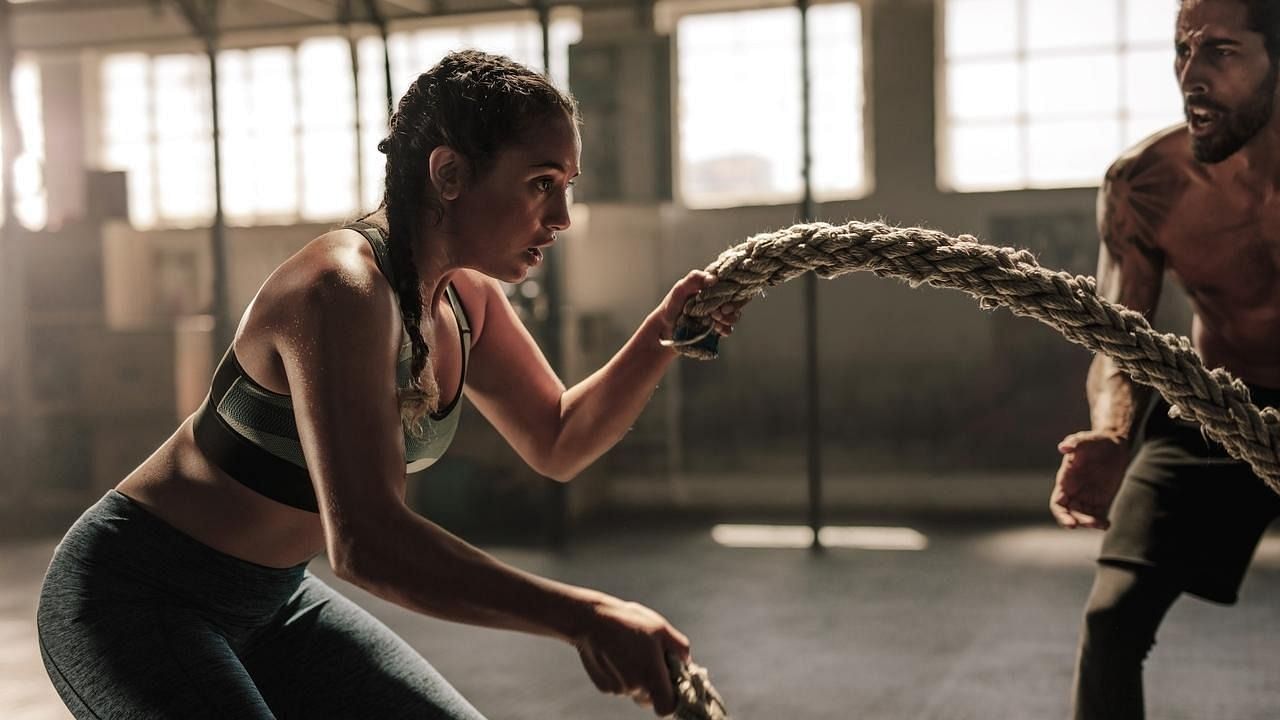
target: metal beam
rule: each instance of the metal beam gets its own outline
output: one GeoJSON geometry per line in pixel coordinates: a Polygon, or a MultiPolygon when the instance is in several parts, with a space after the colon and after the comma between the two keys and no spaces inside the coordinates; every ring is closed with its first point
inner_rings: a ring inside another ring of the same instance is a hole
{"type": "Polygon", "coordinates": [[[229,314],[226,229],[223,205],[222,180],[222,162],[217,61],[219,36],[218,23],[220,0],[174,0],[195,32],[204,42],[209,68],[212,125],[211,132],[214,178],[214,215],[210,231],[210,245],[213,264],[212,313],[214,320],[214,364],[218,362],[223,351],[230,344],[234,330],[229,314]]]}
{"type": "Polygon", "coordinates": [[[268,3],[289,11],[325,22],[338,22],[339,9],[334,6],[320,0],[264,0],[268,3]]]}
{"type": "MultiPolygon", "coordinates": [[[[804,276],[804,303],[807,461],[809,522],[813,535],[811,548],[815,552],[821,552],[820,532],[822,525],[822,429],[820,407],[820,375],[818,329],[818,278],[812,270],[804,276]]],[[[802,222],[810,222],[815,215],[812,176],[811,100],[810,96],[811,72],[809,53],[810,40],[808,22],[809,0],[797,0],[800,18],[801,130],[801,161],[803,185],[802,222]]]]}
{"type": "Polygon", "coordinates": [[[0,133],[3,137],[0,152],[0,175],[3,179],[3,190],[0,194],[0,204],[4,211],[4,220],[0,230],[0,343],[6,345],[11,360],[9,377],[0,376],[9,397],[8,408],[12,413],[8,427],[18,440],[8,446],[15,456],[5,462],[12,473],[8,479],[0,475],[0,494],[21,502],[32,481],[28,467],[31,457],[28,423],[33,404],[31,383],[27,381],[30,366],[28,334],[24,309],[26,305],[25,250],[14,211],[16,205],[13,166],[21,147],[21,138],[17,123],[11,84],[14,56],[11,3],[6,0],[0,0],[0,133]]]}
{"type": "Polygon", "coordinates": [[[383,0],[388,4],[418,15],[431,15],[435,13],[434,3],[429,0],[383,0]]]}
{"type": "Polygon", "coordinates": [[[111,0],[107,2],[100,0],[42,0],[38,2],[29,2],[13,5],[10,12],[11,16],[19,16],[89,11],[96,10],[110,10],[144,6],[158,6],[162,0],[111,0]]]}

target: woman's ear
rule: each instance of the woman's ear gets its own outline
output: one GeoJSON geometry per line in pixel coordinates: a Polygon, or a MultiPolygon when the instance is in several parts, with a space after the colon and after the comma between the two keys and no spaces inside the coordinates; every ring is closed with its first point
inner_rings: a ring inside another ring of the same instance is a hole
{"type": "Polygon", "coordinates": [[[455,150],[447,146],[441,145],[433,149],[429,157],[429,178],[437,193],[440,198],[447,201],[456,199],[462,190],[468,169],[467,159],[455,150]]]}

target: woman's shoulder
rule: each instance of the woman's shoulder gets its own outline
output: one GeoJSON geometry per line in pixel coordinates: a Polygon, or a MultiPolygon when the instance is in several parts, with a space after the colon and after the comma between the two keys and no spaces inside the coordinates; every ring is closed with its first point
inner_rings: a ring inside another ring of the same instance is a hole
{"type": "Polygon", "coordinates": [[[357,321],[369,322],[381,317],[393,322],[399,316],[388,312],[396,307],[394,294],[378,267],[376,259],[366,240],[357,231],[337,229],[316,237],[283,262],[266,281],[254,302],[254,310],[273,319],[268,325],[280,327],[305,320],[306,324],[357,321]]]}
{"type": "Polygon", "coordinates": [[[483,332],[486,317],[490,308],[494,307],[493,303],[499,302],[506,303],[506,297],[500,282],[475,270],[461,270],[454,275],[451,282],[466,313],[474,338],[478,339],[483,332]]]}
{"type": "Polygon", "coordinates": [[[350,229],[337,229],[314,238],[280,265],[267,282],[281,297],[305,302],[338,299],[349,299],[353,296],[384,295],[390,288],[378,267],[377,261],[372,249],[362,235],[350,229]]]}

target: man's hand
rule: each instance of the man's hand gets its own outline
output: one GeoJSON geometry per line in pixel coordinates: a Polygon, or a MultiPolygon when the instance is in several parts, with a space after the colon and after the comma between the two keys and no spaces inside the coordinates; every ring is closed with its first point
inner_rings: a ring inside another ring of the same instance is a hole
{"type": "Polygon", "coordinates": [[[1059,443],[1058,450],[1063,456],[1050,499],[1050,510],[1058,524],[1065,528],[1093,528],[1106,530],[1109,526],[1107,515],[1112,502],[1118,491],[1129,461],[1129,453],[1127,439],[1114,432],[1089,430],[1070,434],[1059,443]]]}

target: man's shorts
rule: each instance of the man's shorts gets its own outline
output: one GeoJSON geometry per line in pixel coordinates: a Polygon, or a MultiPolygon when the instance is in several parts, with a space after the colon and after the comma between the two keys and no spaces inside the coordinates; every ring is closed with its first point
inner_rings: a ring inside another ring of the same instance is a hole
{"type": "MultiPolygon", "coordinates": [[[[1138,449],[1110,511],[1111,526],[1104,538],[1099,562],[1136,565],[1157,568],[1172,575],[1191,594],[1219,603],[1233,604],[1246,571],[1265,529],[1280,513],[1280,497],[1255,475],[1246,463],[1232,459],[1221,445],[1206,438],[1196,424],[1168,418],[1169,404],[1156,394],[1147,410],[1138,439],[1138,449]]],[[[1280,390],[1250,386],[1252,401],[1260,407],[1280,407],[1280,390]]]]}

